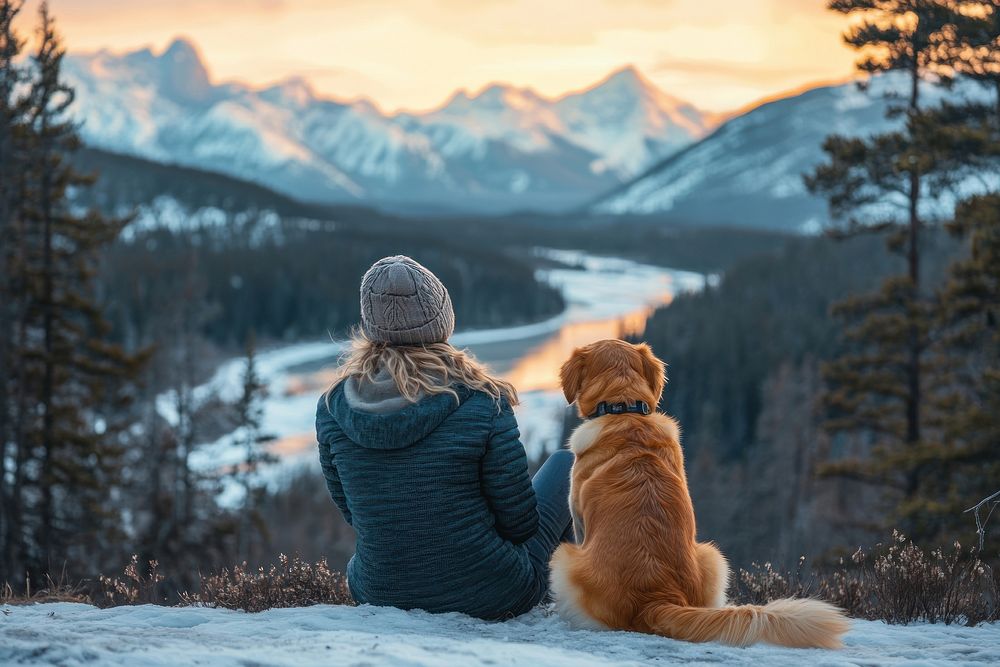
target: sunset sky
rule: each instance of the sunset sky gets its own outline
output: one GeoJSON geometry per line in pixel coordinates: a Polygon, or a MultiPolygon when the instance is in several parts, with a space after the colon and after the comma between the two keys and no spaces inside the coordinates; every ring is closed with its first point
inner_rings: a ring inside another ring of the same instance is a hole
{"type": "MultiPolygon", "coordinates": [[[[186,36],[200,47],[214,81],[237,80],[260,86],[294,75],[304,76],[320,93],[339,98],[368,97],[385,110],[429,108],[440,104],[457,88],[476,90],[495,80],[531,87],[549,96],[590,85],[617,67],[631,62],[666,91],[708,110],[723,111],[741,107],[758,99],[813,82],[849,77],[854,56],[839,40],[845,18],[826,11],[821,0],[49,0],[70,50],[89,51],[105,48],[122,52],[147,45],[160,52],[175,36],[186,36]]],[[[32,14],[39,0],[30,0],[26,9],[32,14]]]]}

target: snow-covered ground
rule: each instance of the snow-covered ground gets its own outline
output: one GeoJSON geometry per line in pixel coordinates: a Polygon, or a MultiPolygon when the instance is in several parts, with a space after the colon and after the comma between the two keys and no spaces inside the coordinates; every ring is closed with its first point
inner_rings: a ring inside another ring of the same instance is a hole
{"type": "Polygon", "coordinates": [[[28,606],[0,607],[0,665],[119,665],[133,667],[150,665],[277,666],[392,666],[461,667],[517,665],[544,667],[632,666],[683,663],[693,665],[925,665],[994,665],[1000,663],[1000,623],[973,628],[937,625],[890,626],[880,622],[855,621],[841,651],[783,649],[764,645],[741,649],[714,644],[691,644],[648,635],[571,630],[558,618],[541,609],[507,622],[489,623],[458,614],[434,615],[388,608],[323,606],[275,610],[254,614],[216,609],[137,606],[102,610],[82,604],[59,603],[28,606]]]}

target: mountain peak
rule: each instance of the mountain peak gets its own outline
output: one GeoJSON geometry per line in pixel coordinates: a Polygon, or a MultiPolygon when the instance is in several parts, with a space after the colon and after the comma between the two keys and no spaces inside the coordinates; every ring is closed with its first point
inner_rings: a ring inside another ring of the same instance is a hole
{"type": "Polygon", "coordinates": [[[527,87],[521,87],[505,84],[494,83],[490,85],[475,96],[475,99],[516,108],[524,108],[540,102],[542,98],[532,89],[527,87]]]}
{"type": "Polygon", "coordinates": [[[686,126],[691,135],[704,135],[707,126],[719,122],[689,103],[665,92],[643,74],[635,65],[629,64],[613,71],[601,80],[584,90],[569,94],[561,98],[565,102],[576,100],[588,105],[613,109],[609,114],[624,115],[631,111],[641,115],[657,129],[665,122],[686,126]]]}
{"type": "Polygon", "coordinates": [[[191,39],[181,36],[174,38],[174,39],[163,52],[161,57],[172,60],[189,59],[201,61],[198,49],[191,39]]]}
{"type": "Polygon", "coordinates": [[[628,63],[614,70],[608,75],[607,79],[622,78],[626,78],[640,81],[645,78],[634,64],[628,63]]]}
{"type": "Polygon", "coordinates": [[[211,96],[212,88],[207,70],[200,53],[192,41],[182,36],[174,39],[159,57],[161,82],[164,92],[178,101],[185,102],[202,103],[208,101],[211,96]]]}
{"type": "Polygon", "coordinates": [[[497,110],[507,108],[517,110],[522,110],[534,107],[545,102],[544,98],[531,88],[495,82],[487,85],[473,94],[464,88],[457,90],[439,110],[454,113],[468,113],[472,108],[497,110]]]}
{"type": "Polygon", "coordinates": [[[613,71],[602,80],[592,86],[590,90],[605,88],[620,89],[635,92],[647,91],[656,94],[662,94],[661,90],[651,81],[633,64],[628,64],[613,71]]]}

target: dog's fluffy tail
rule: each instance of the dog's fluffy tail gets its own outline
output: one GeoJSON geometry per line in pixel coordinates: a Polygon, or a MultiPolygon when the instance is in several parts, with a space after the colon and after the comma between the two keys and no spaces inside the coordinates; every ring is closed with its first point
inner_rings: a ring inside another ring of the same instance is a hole
{"type": "Polygon", "coordinates": [[[745,646],[761,641],[794,648],[838,648],[842,645],[841,637],[849,628],[849,623],[841,610],[827,603],[812,599],[781,599],[762,606],[750,605],[714,608],[686,607],[669,604],[654,604],[647,609],[646,618],[654,632],[667,637],[695,642],[715,641],[738,646],[745,646]]]}

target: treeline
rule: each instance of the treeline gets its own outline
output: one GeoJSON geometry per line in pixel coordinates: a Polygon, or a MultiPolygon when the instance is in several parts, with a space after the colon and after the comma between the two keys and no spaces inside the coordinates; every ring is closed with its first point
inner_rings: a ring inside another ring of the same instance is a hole
{"type": "Polygon", "coordinates": [[[488,234],[491,246],[520,248],[526,251],[536,247],[582,250],[595,254],[627,257],[633,260],[678,269],[707,273],[721,272],[745,259],[773,251],[794,235],[782,232],[741,227],[735,224],[705,227],[669,215],[627,216],[592,216],[584,213],[557,215],[547,215],[522,213],[493,219],[465,217],[413,221],[422,229],[475,245],[482,245],[484,234],[488,234]]]}
{"type": "Polygon", "coordinates": [[[161,228],[118,241],[109,249],[101,281],[109,318],[121,340],[142,344],[160,339],[158,319],[179,299],[193,300],[198,310],[197,332],[218,346],[237,350],[251,332],[264,342],[342,336],[359,320],[358,286],[361,274],[379,257],[401,253],[411,255],[439,275],[452,294],[460,328],[481,328],[530,322],[558,313],[564,305],[558,291],[536,281],[531,261],[398,227],[390,234],[328,223],[278,221],[273,227],[254,219],[241,224],[234,221],[221,228],[179,232],[161,228]]]}
{"type": "Polygon", "coordinates": [[[806,177],[807,186],[830,201],[830,239],[812,248],[799,244],[769,270],[765,259],[729,273],[719,289],[674,305],[651,319],[648,336],[661,353],[677,362],[666,406],[682,419],[692,460],[692,484],[705,532],[741,557],[754,555],[749,547],[771,538],[784,559],[880,534],[890,525],[928,543],[976,543],[975,523],[965,511],[1000,485],[1000,168],[1000,7],[986,2],[891,0],[876,2],[837,0],[829,8],[856,17],[844,39],[862,52],[859,68],[868,73],[903,72],[909,85],[890,111],[906,120],[901,130],[860,140],[833,136],[826,141],[827,161],[806,177]],[[924,107],[920,91],[929,86],[947,86],[960,76],[982,85],[973,99],[954,98],[937,107],[924,107]],[[931,213],[950,201],[954,214],[941,219],[931,213]],[[959,252],[950,252],[944,236],[950,233],[959,252]]]}
{"type": "Polygon", "coordinates": [[[94,186],[73,192],[74,206],[94,206],[108,214],[139,210],[142,226],[135,225],[105,251],[98,287],[116,339],[133,346],[160,341],[156,328],[174,301],[195,297],[199,333],[222,350],[240,350],[251,332],[262,342],[289,341],[344,334],[359,318],[357,281],[376,259],[391,254],[409,254],[435,271],[452,293],[459,327],[478,328],[518,324],[542,319],[560,311],[564,305],[559,291],[534,279],[535,261],[527,252],[510,249],[516,239],[497,238],[497,243],[484,244],[481,224],[445,223],[401,219],[359,208],[322,206],[294,201],[261,186],[213,173],[85,148],[73,155],[73,166],[96,175],[94,186]],[[201,226],[191,226],[190,217],[207,208],[215,210],[201,226]],[[161,211],[149,203],[166,196],[180,206],[161,211]],[[177,215],[189,217],[178,225],[177,215]]]}
{"type": "MultiPolygon", "coordinates": [[[[780,250],[742,262],[726,273],[718,287],[679,297],[649,318],[644,337],[669,364],[666,408],[682,421],[687,452],[708,449],[723,462],[740,459],[757,441],[758,421],[768,399],[763,395],[765,382],[782,364],[798,365],[832,358],[843,346],[838,322],[829,316],[831,305],[855,293],[869,289],[904,266],[901,260],[885,250],[882,239],[872,235],[838,242],[822,238],[805,238],[788,241],[780,250]]],[[[945,265],[959,255],[960,245],[939,231],[927,239],[928,273],[941,278],[945,265]]]]}

